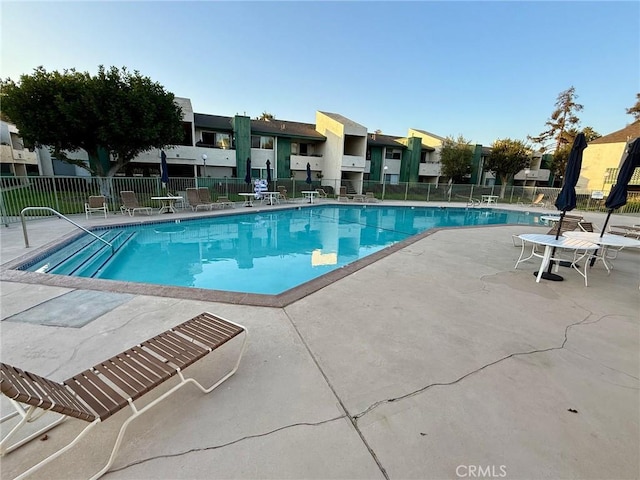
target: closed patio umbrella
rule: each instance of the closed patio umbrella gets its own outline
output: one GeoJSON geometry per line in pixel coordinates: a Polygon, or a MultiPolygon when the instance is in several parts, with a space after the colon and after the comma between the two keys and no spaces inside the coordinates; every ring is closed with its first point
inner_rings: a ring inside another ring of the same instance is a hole
{"type": "Polygon", "coordinates": [[[312,181],[311,176],[311,167],[309,162],[308,161],[306,168],[306,172],[307,174],[305,182],[310,185],[311,185],[312,181]]]}
{"type": "Polygon", "coordinates": [[[169,181],[167,162],[166,154],[163,149],[162,151],[161,149],[161,180],[163,188],[167,188],[166,187],[169,181]]]}
{"type": "Polygon", "coordinates": [[[267,172],[267,176],[266,180],[268,189],[269,184],[272,182],[271,169],[271,164],[270,160],[267,160],[266,163],[267,172]]]}
{"type": "Polygon", "coordinates": [[[249,184],[249,186],[252,182],[251,181],[251,160],[249,156],[246,161],[246,168],[245,183],[249,184]]]}
{"type": "MultiPolygon", "coordinates": [[[[579,133],[574,140],[568,159],[565,171],[563,186],[556,200],[555,205],[557,209],[562,211],[558,223],[558,227],[556,235],[556,239],[559,237],[564,217],[567,211],[571,211],[576,207],[577,201],[575,187],[578,181],[581,169],[583,152],[587,145],[586,139],[584,133],[579,133]]],[[[553,262],[549,262],[548,270],[542,274],[542,278],[547,280],[558,281],[564,280],[562,276],[551,273],[552,265],[553,262]]],[[[555,252],[555,247],[552,256],[555,252]]]]}

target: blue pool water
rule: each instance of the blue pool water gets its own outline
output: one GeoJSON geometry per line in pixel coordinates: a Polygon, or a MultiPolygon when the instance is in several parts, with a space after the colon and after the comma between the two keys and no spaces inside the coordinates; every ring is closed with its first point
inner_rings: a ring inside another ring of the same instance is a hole
{"type": "Polygon", "coordinates": [[[134,282],[263,294],[279,294],[426,230],[438,227],[516,223],[532,225],[537,217],[526,213],[496,210],[453,208],[328,205],[184,220],[98,229],[93,232],[114,245],[115,253],[111,255],[111,249],[89,235],[84,235],[22,269],[57,274],[134,282]]]}

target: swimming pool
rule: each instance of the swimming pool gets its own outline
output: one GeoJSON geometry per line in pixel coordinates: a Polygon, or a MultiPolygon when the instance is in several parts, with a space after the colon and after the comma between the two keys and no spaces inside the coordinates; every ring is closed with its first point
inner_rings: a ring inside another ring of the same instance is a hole
{"type": "Polygon", "coordinates": [[[492,209],[372,206],[322,205],[161,222],[98,228],[93,232],[114,245],[114,253],[104,244],[86,233],[43,256],[23,265],[19,269],[42,273],[150,284],[269,295],[277,295],[364,258],[427,230],[440,227],[518,223],[533,224],[536,218],[526,213],[492,209]]]}

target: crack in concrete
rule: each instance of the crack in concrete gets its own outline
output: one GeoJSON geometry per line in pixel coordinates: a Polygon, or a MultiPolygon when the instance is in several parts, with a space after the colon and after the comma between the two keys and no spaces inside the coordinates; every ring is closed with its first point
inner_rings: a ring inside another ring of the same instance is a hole
{"type": "Polygon", "coordinates": [[[347,418],[347,415],[343,415],[333,418],[313,423],[307,422],[301,422],[283,426],[263,433],[245,436],[222,444],[190,449],[180,452],[166,454],[153,456],[133,462],[118,468],[110,469],[109,473],[125,470],[135,466],[159,459],[173,458],[195,453],[219,449],[233,445],[243,441],[263,437],[288,429],[300,426],[310,426],[314,427],[338,420],[347,418]]]}
{"type": "Polygon", "coordinates": [[[283,308],[283,312],[286,316],[308,353],[314,363],[330,389],[333,393],[345,415],[345,417],[349,419],[353,427],[382,474],[386,480],[390,480],[390,477],[373,449],[369,444],[359,428],[355,419],[349,412],[346,406],[320,365],[308,344],[300,332],[292,318],[290,317],[285,308],[283,308]]]}
{"type": "Polygon", "coordinates": [[[557,347],[551,347],[543,349],[539,349],[523,352],[515,352],[493,361],[482,366],[463,375],[456,379],[449,382],[437,382],[430,384],[401,396],[386,399],[375,402],[361,412],[352,417],[353,421],[357,424],[358,420],[380,406],[385,404],[392,403],[418,395],[433,387],[440,386],[448,386],[456,384],[471,376],[506,360],[520,356],[524,356],[564,349],[568,339],[568,332],[573,326],[594,324],[611,315],[606,315],[588,323],[587,321],[592,314],[590,311],[587,316],[581,321],[570,324],[565,327],[564,335],[564,339],[561,345],[557,347]]]}

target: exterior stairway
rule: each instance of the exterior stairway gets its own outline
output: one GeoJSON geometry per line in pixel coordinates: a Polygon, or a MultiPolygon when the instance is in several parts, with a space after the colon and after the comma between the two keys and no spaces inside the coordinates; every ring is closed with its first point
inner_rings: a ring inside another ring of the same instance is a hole
{"type": "Polygon", "coordinates": [[[348,196],[349,195],[353,195],[358,193],[357,192],[353,186],[352,182],[350,180],[344,179],[341,181],[342,185],[346,187],[348,196]]]}

